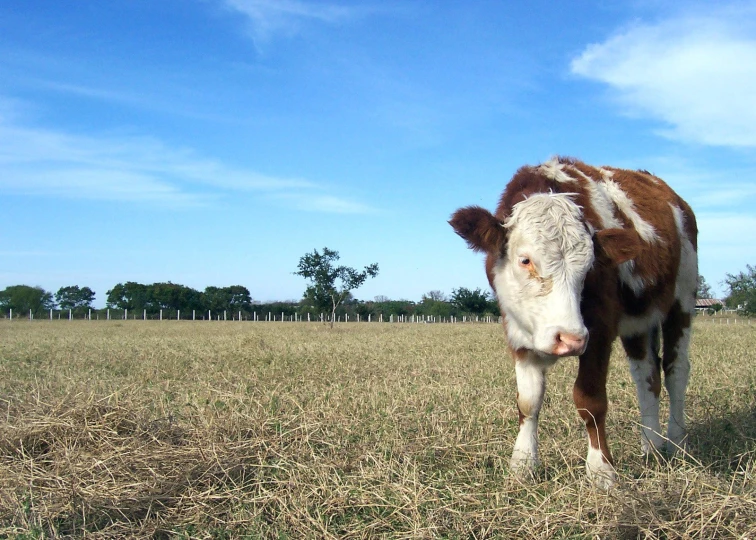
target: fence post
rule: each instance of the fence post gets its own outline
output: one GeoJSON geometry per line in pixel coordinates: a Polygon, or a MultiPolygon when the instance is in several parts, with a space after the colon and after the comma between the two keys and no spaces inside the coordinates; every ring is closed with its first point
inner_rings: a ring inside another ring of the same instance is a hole
{"type": "Polygon", "coordinates": [[[13,312],[12,307],[9,312],[10,314],[10,319],[12,322],[13,316],[13,312]]]}
{"type": "Polygon", "coordinates": [[[192,320],[195,321],[196,319],[196,311],[194,308],[192,311],[192,320]]]}
{"type": "Polygon", "coordinates": [[[51,322],[53,319],[53,310],[51,307],[49,311],[50,317],[51,322]]]}
{"type": "Polygon", "coordinates": [[[72,319],[72,311],[69,307],[69,316],[68,318],[70,322],[72,319]]]}

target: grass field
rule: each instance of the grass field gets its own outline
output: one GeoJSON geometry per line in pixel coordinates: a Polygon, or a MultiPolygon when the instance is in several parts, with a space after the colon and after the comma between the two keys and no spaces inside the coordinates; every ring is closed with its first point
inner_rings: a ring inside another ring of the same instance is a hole
{"type": "Polygon", "coordinates": [[[677,460],[644,462],[640,450],[634,387],[618,347],[612,360],[608,433],[621,482],[608,494],[594,489],[585,478],[583,461],[588,444],[570,396],[577,360],[565,359],[551,372],[540,432],[543,466],[534,482],[524,484],[508,476],[507,466],[517,427],[514,374],[499,325],[341,324],[333,330],[315,323],[2,321],[0,335],[0,536],[24,538],[76,536],[194,538],[756,538],[756,326],[696,323],[692,353],[693,370],[688,394],[689,454],[677,460]]]}

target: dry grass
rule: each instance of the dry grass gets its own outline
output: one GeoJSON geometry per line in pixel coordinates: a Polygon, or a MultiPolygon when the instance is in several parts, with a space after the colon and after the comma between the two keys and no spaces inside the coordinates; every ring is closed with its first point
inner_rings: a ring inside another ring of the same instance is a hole
{"type": "Polygon", "coordinates": [[[503,332],[495,325],[342,325],[331,331],[318,324],[186,322],[56,322],[3,322],[0,332],[0,536],[27,538],[82,536],[100,537],[257,538],[485,538],[756,538],[756,326],[697,325],[692,354],[694,366],[689,394],[690,450],[685,458],[645,464],[640,456],[634,388],[618,349],[613,359],[609,435],[621,482],[609,494],[594,490],[584,478],[585,435],[570,399],[577,361],[563,360],[552,373],[541,425],[543,467],[533,483],[521,484],[507,475],[507,463],[516,433],[513,369],[506,355],[503,332]]]}

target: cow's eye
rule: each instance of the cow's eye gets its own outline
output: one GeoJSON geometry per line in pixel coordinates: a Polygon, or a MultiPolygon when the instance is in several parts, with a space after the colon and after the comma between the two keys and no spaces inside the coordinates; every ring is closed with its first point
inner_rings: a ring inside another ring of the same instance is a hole
{"type": "Polygon", "coordinates": [[[524,267],[528,267],[532,264],[530,259],[526,257],[521,257],[519,260],[520,265],[524,267]]]}

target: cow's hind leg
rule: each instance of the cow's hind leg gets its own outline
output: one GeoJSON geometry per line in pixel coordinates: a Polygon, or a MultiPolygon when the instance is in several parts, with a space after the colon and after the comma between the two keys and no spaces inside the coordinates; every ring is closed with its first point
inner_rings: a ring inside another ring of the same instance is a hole
{"type": "Polygon", "coordinates": [[[688,353],[691,333],[691,314],[682,309],[680,303],[676,302],[662,325],[663,339],[663,366],[665,378],[665,386],[669,395],[670,403],[670,411],[667,438],[668,451],[672,455],[685,444],[686,436],[685,411],[685,394],[689,378],[690,366],[688,353]]]}
{"type": "Polygon", "coordinates": [[[660,373],[661,361],[659,357],[659,329],[655,326],[650,331],[629,337],[623,337],[622,342],[626,352],[631,374],[635,383],[641,418],[641,445],[643,453],[647,455],[659,450],[663,447],[664,441],[661,431],[659,416],[659,398],[661,390],[661,377],[660,373]]]}
{"type": "Polygon", "coordinates": [[[580,356],[578,374],[573,390],[573,397],[578,411],[586,426],[589,444],[586,462],[586,468],[588,476],[597,486],[607,489],[614,485],[616,477],[611,454],[606,440],[605,427],[605,418],[608,407],[606,384],[611,343],[598,343],[601,338],[595,337],[590,343],[587,352],[580,356]]]}

